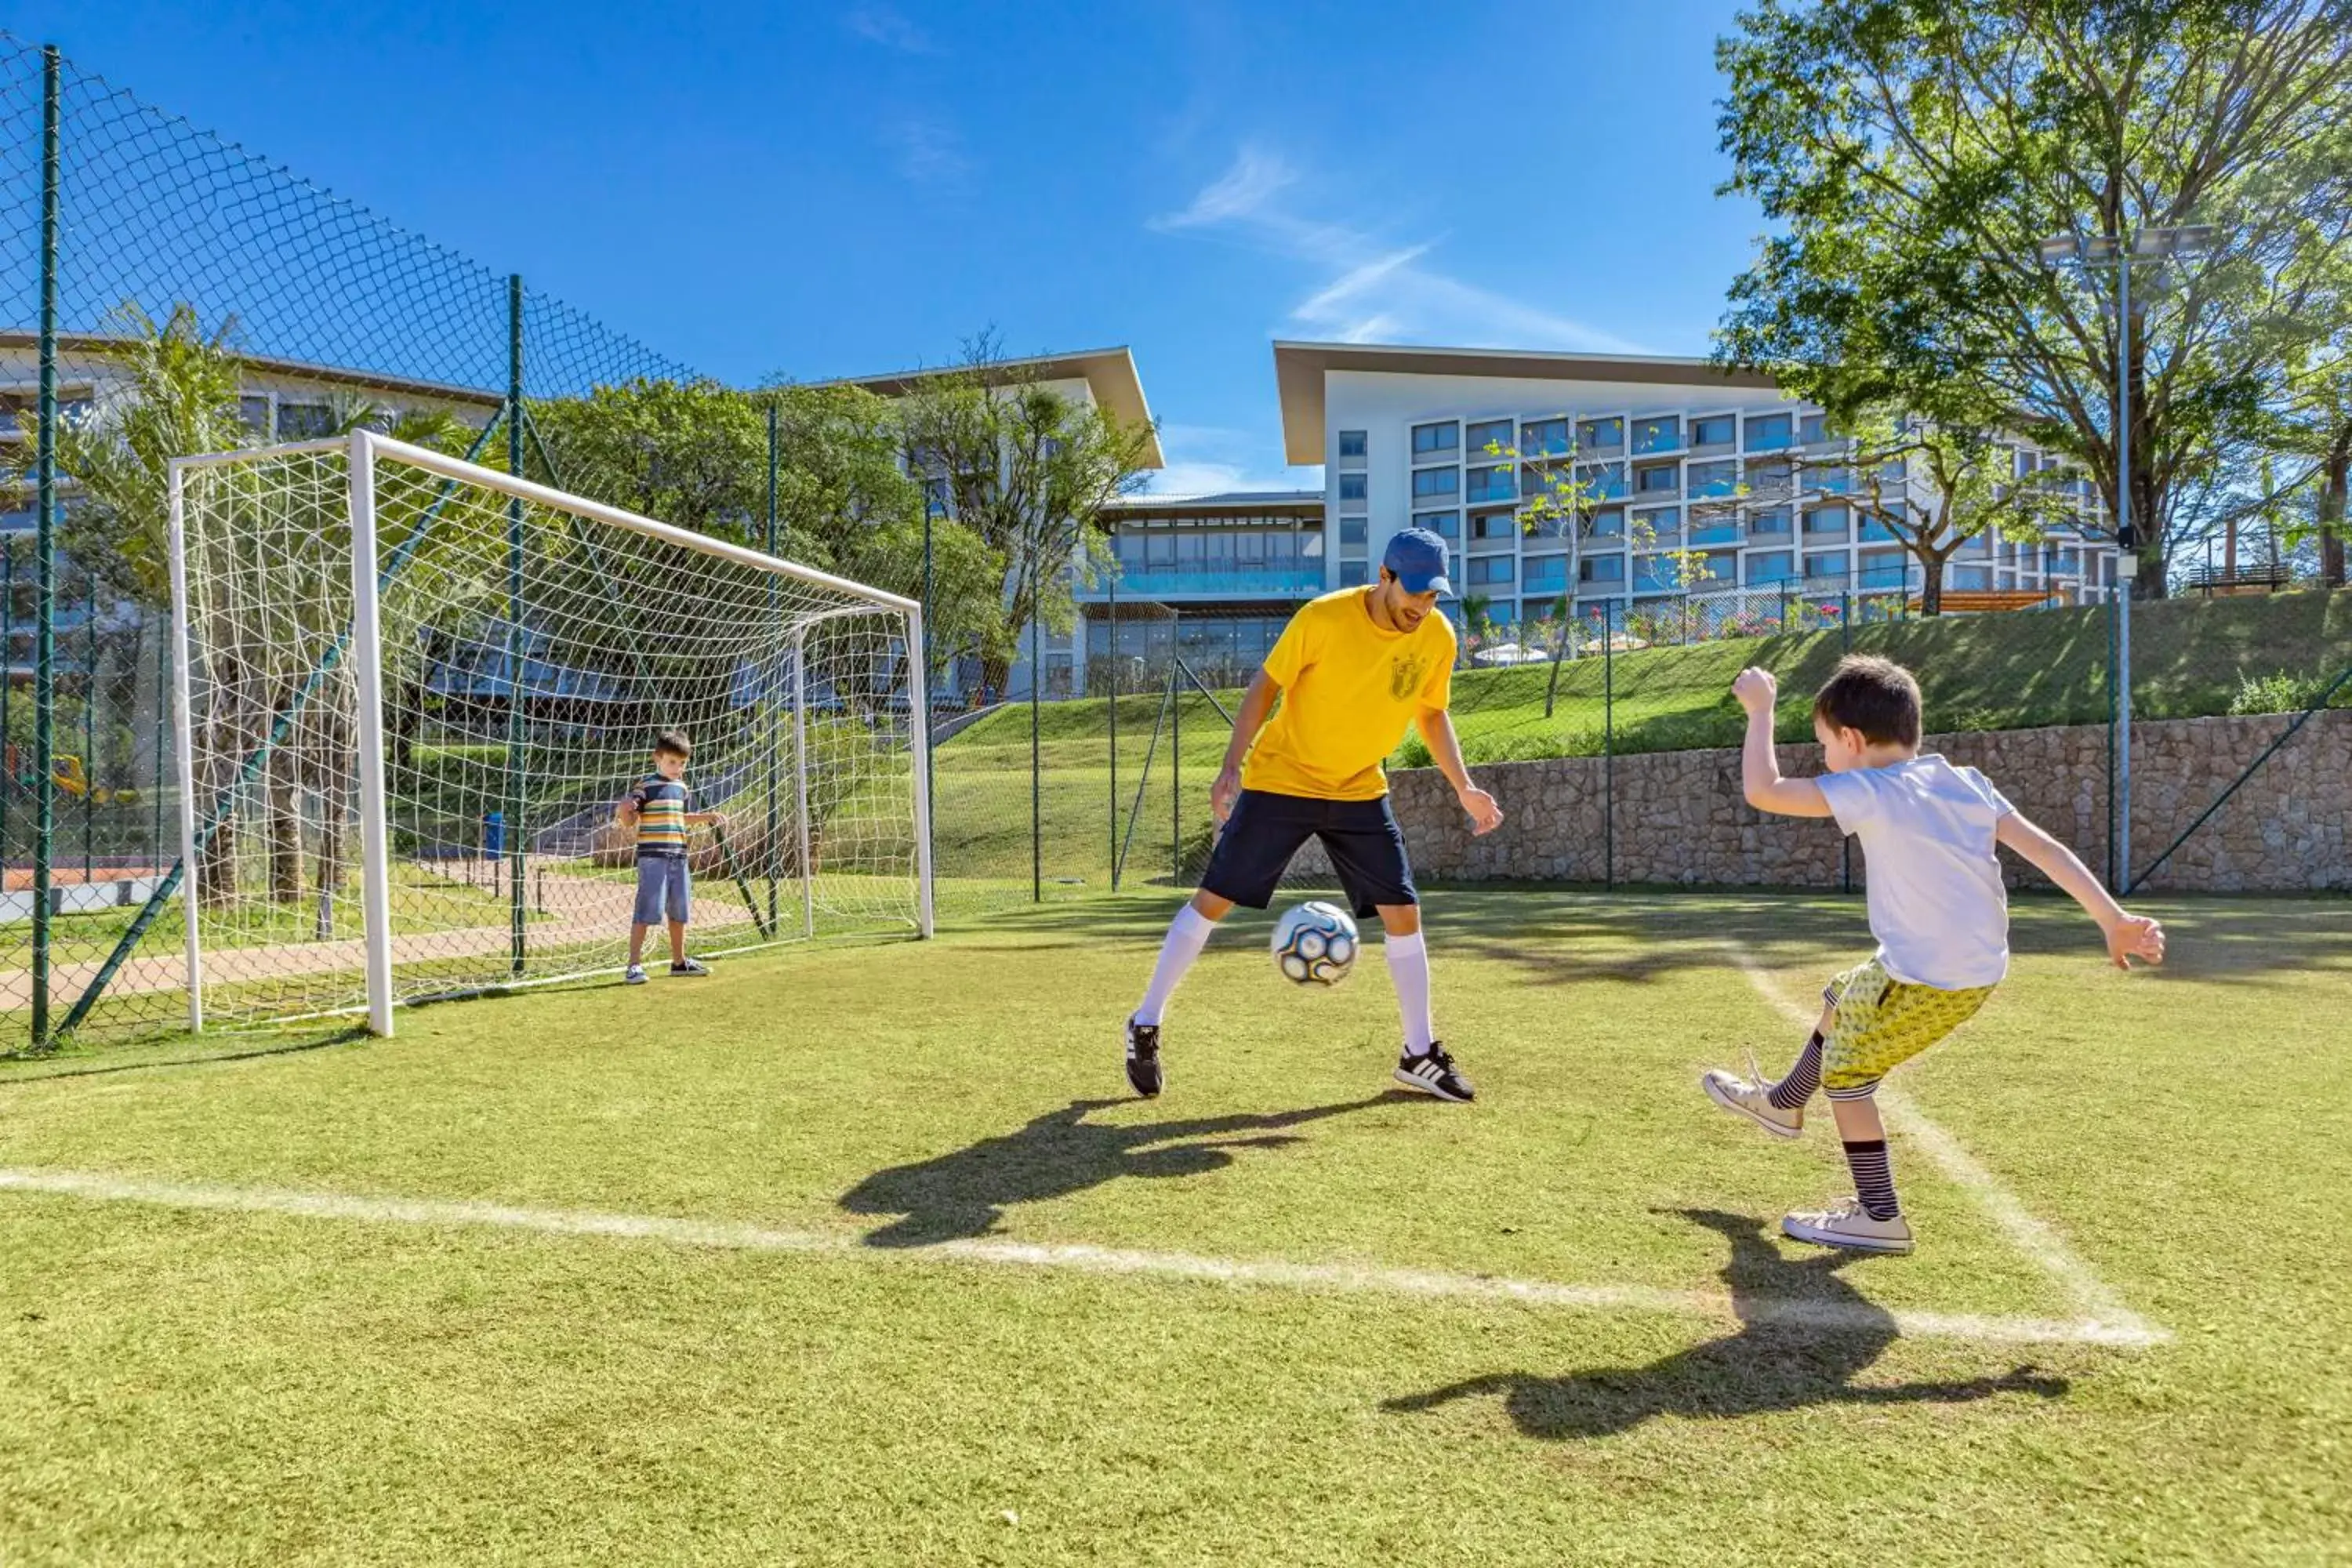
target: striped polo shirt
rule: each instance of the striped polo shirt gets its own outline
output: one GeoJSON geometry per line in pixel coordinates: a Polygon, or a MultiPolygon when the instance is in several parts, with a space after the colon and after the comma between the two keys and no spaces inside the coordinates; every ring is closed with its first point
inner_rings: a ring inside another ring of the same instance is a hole
{"type": "Polygon", "coordinates": [[[656,773],[644,780],[631,794],[638,808],[636,850],[638,859],[684,858],[688,844],[688,790],[682,782],[671,781],[656,773]]]}

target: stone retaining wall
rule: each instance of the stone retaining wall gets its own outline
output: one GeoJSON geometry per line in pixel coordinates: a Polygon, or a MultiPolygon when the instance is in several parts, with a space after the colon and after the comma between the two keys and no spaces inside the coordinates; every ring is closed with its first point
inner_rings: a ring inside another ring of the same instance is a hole
{"type": "MultiPolygon", "coordinates": [[[[1428,768],[1393,774],[1394,801],[1420,876],[1433,879],[1604,880],[1606,849],[1618,882],[1834,888],[1841,884],[1842,837],[1829,822],[1764,816],[1742,799],[1736,749],[1620,756],[1613,763],[1613,833],[1604,833],[1607,763],[1596,757],[1489,764],[1473,771],[1503,805],[1508,820],[1494,836],[1475,838],[1442,775],[1428,768]]],[[[2316,713],[2147,883],[2157,890],[2271,891],[2352,889],[2352,710],[2316,713]]],[[[1925,748],[1983,770],[2022,812],[2074,849],[2095,873],[2107,869],[2107,730],[2102,725],[1929,736],[1925,748]]],[[[2293,721],[2289,715],[2143,722],[2134,728],[2133,860],[2145,868],[2293,721]]],[[[1781,746],[1781,768],[1793,775],[1820,770],[1818,746],[1781,746]]],[[[2005,855],[2012,885],[2039,875],[2005,855]]],[[[1864,878],[1858,852],[1852,868],[1857,887],[1864,878]]]]}

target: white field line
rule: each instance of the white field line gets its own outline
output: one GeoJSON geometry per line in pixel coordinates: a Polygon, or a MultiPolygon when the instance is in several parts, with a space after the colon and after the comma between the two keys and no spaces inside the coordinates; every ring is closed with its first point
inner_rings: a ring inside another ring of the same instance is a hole
{"type": "MultiPolygon", "coordinates": [[[[1897,1089],[1882,1085],[1875,1098],[1885,1118],[1951,1180],[1976,1201],[2018,1249],[2064,1289],[2089,1325],[2137,1336],[2137,1343],[2158,1343],[2169,1339],[2169,1331],[2153,1327],[2127,1307],[2050,1225],[2032,1214],[1995,1176],[1897,1089]]],[[[1727,943],[1727,949],[1759,994],[1798,1026],[1809,1029],[1819,1022],[1819,1012],[1789,997],[1764,966],[1745,951],[1727,943]]]]}
{"type": "Polygon", "coordinates": [[[967,1265],[1167,1279],[1303,1291],[1499,1301],[1567,1310],[1648,1312],[1845,1331],[1877,1331],[2003,1344],[2074,1342],[2142,1348],[2161,1337],[2132,1324],[1900,1310],[1801,1299],[1734,1299],[1726,1293],[1618,1285],[1577,1285],[1438,1271],[1214,1258],[1200,1255],[982,1238],[904,1248],[869,1248],[854,1237],[666,1216],[523,1207],[477,1202],[389,1198],[167,1181],[69,1171],[0,1169],[0,1191],[187,1208],[418,1226],[496,1228],[557,1236],[607,1237],[741,1251],[813,1254],[886,1264],[944,1259],[967,1265]]]}

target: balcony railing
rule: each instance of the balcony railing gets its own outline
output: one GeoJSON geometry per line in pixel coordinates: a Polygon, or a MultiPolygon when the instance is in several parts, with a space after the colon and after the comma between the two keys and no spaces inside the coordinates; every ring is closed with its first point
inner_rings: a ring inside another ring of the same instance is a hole
{"type": "MultiPolygon", "coordinates": [[[[1143,598],[1173,595],[1235,598],[1307,595],[1321,592],[1326,583],[1321,565],[1307,566],[1215,569],[1129,570],[1118,575],[1115,591],[1119,598],[1143,598]]],[[[1091,587],[1081,585],[1076,596],[1085,602],[1104,602],[1113,596],[1114,584],[1108,580],[1091,587]]]]}

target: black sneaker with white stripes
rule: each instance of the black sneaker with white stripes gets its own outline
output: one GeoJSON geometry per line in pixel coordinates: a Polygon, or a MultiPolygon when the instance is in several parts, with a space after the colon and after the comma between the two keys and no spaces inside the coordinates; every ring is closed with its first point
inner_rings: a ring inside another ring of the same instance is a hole
{"type": "Polygon", "coordinates": [[[1159,1057],[1160,1029],[1158,1026],[1144,1026],[1130,1019],[1126,1026],[1126,1070],[1129,1082],[1138,1095],[1147,1098],[1158,1097],[1162,1086],[1162,1073],[1159,1057]]]}
{"type": "Polygon", "coordinates": [[[1448,1101],[1467,1103],[1475,1100],[1474,1086],[1455,1071],[1453,1059],[1441,1044],[1433,1042],[1428,1052],[1416,1055],[1409,1052],[1402,1055],[1393,1077],[1405,1087],[1448,1101]]]}

